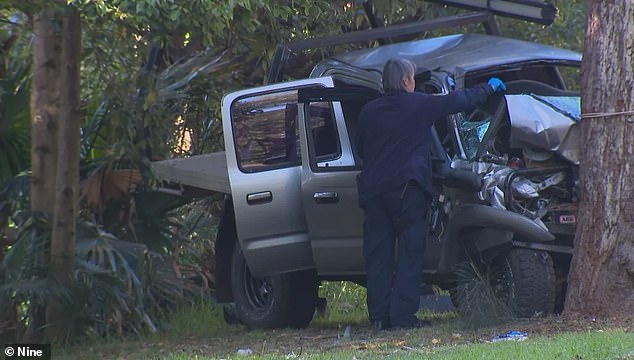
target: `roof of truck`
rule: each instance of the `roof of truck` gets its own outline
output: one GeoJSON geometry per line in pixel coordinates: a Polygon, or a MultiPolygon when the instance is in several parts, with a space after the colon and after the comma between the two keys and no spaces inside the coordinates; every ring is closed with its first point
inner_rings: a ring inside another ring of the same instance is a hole
{"type": "Polygon", "coordinates": [[[556,61],[567,63],[581,62],[581,54],[572,51],[541,44],[496,36],[479,34],[457,34],[447,36],[392,44],[366,49],[352,51],[336,55],[317,64],[310,76],[322,76],[328,69],[339,66],[343,63],[369,70],[376,70],[382,73],[383,65],[388,59],[395,57],[403,57],[415,62],[419,68],[452,70],[460,67],[466,71],[474,71],[495,66],[539,60],[556,61]]]}

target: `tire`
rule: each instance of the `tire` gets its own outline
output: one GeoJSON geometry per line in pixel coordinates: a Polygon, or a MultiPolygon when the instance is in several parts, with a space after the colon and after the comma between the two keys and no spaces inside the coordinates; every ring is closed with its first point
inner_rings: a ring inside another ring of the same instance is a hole
{"type": "Polygon", "coordinates": [[[499,298],[506,303],[517,317],[532,317],[549,315],[554,313],[556,297],[556,278],[552,258],[547,252],[516,248],[511,250],[500,258],[497,264],[501,271],[493,278],[495,282],[494,290],[499,298]]]}
{"type": "MultiPolygon", "coordinates": [[[[490,264],[477,269],[479,276],[487,281],[495,299],[509,309],[512,315],[521,318],[544,316],[553,314],[555,309],[556,295],[556,278],[552,259],[547,252],[515,248],[501,255],[490,264]]],[[[451,299],[455,306],[463,313],[469,313],[473,311],[478,311],[478,307],[468,303],[475,300],[468,294],[476,293],[473,280],[475,275],[460,275],[456,288],[450,290],[451,299]]],[[[462,270],[462,274],[469,273],[462,270]]]]}
{"type": "Polygon", "coordinates": [[[268,276],[260,278],[252,276],[239,246],[235,246],[232,259],[231,272],[232,290],[236,313],[239,321],[251,329],[270,329],[281,328],[289,326],[299,328],[307,326],[312,319],[315,309],[318,285],[316,278],[316,274],[314,270],[268,276]]]}

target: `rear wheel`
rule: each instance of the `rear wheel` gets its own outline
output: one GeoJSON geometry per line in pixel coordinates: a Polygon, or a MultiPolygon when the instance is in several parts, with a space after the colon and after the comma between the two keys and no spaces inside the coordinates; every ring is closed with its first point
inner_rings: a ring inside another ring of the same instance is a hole
{"type": "Polygon", "coordinates": [[[314,314],[318,287],[314,270],[260,277],[253,277],[238,245],[233,252],[231,282],[235,308],[238,319],[249,328],[262,329],[282,328],[287,326],[298,327],[306,327],[310,322],[314,314]]]}

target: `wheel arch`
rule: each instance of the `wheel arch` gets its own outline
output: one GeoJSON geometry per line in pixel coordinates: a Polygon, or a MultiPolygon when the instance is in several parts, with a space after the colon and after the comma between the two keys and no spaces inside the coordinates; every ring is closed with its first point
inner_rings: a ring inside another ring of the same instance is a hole
{"type": "Polygon", "coordinates": [[[523,216],[507,210],[492,207],[488,205],[474,204],[462,204],[455,209],[449,220],[449,231],[447,241],[443,244],[439,266],[440,272],[451,272],[454,266],[465,252],[461,250],[466,249],[470,255],[484,260],[493,258],[502,250],[513,246],[513,239],[520,239],[532,242],[544,243],[555,240],[555,236],[533,221],[523,216]]]}

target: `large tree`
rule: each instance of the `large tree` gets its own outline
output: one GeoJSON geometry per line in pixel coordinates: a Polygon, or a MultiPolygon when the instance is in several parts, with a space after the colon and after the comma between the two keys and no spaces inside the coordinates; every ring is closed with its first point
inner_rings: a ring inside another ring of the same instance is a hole
{"type": "Polygon", "coordinates": [[[32,171],[31,182],[31,210],[53,213],[55,194],[55,182],[57,159],[57,134],[59,111],[59,98],[58,83],[60,79],[61,61],[61,39],[59,31],[60,26],[55,7],[49,7],[36,13],[33,18],[33,73],[31,97],[31,119],[32,131],[31,154],[32,171]]]}
{"type": "MultiPolygon", "coordinates": [[[[67,6],[62,9],[61,22],[61,62],[60,77],[65,80],[59,83],[60,102],[59,123],[57,134],[58,139],[57,164],[55,178],[55,202],[51,243],[50,273],[55,282],[66,288],[71,288],[73,281],[73,268],[75,252],[76,230],[76,218],[78,210],[80,143],[80,67],[81,29],[79,13],[75,7],[67,6]]],[[[46,318],[47,326],[45,333],[45,338],[48,342],[61,340],[65,335],[64,321],[70,317],[67,311],[57,298],[48,303],[46,318]]]]}
{"type": "MultiPolygon", "coordinates": [[[[33,17],[33,73],[31,91],[31,158],[32,170],[30,191],[31,211],[53,214],[55,204],[55,183],[57,167],[57,154],[58,146],[57,129],[59,125],[59,90],[58,85],[61,78],[61,50],[60,23],[58,18],[57,11],[54,7],[48,7],[35,13],[33,17]]],[[[38,341],[40,337],[40,331],[44,323],[45,314],[42,305],[34,301],[29,304],[29,321],[25,339],[29,341],[38,341]]]]}
{"type": "MultiPolygon", "coordinates": [[[[68,288],[72,285],[75,248],[75,228],[79,182],[80,102],[79,73],[79,57],[81,45],[81,31],[78,11],[74,6],[58,1],[50,1],[41,9],[35,9],[33,16],[33,71],[31,101],[31,116],[32,138],[31,149],[32,169],[30,198],[31,210],[48,214],[53,221],[53,231],[50,235],[50,276],[60,286],[68,288]]],[[[47,330],[46,337],[50,342],[64,335],[62,324],[65,318],[61,299],[55,297],[50,299],[46,313],[47,330]]],[[[33,302],[29,310],[29,325],[26,339],[32,341],[37,340],[44,321],[43,307],[33,302]]]]}
{"type": "Polygon", "coordinates": [[[634,36],[634,2],[627,0],[611,1],[587,0],[587,18],[584,55],[583,60],[581,142],[584,146],[581,167],[581,200],[576,239],[566,305],[566,312],[589,314],[600,316],[632,316],[634,312],[634,209],[633,153],[634,147],[634,115],[632,111],[634,103],[634,36]]]}

